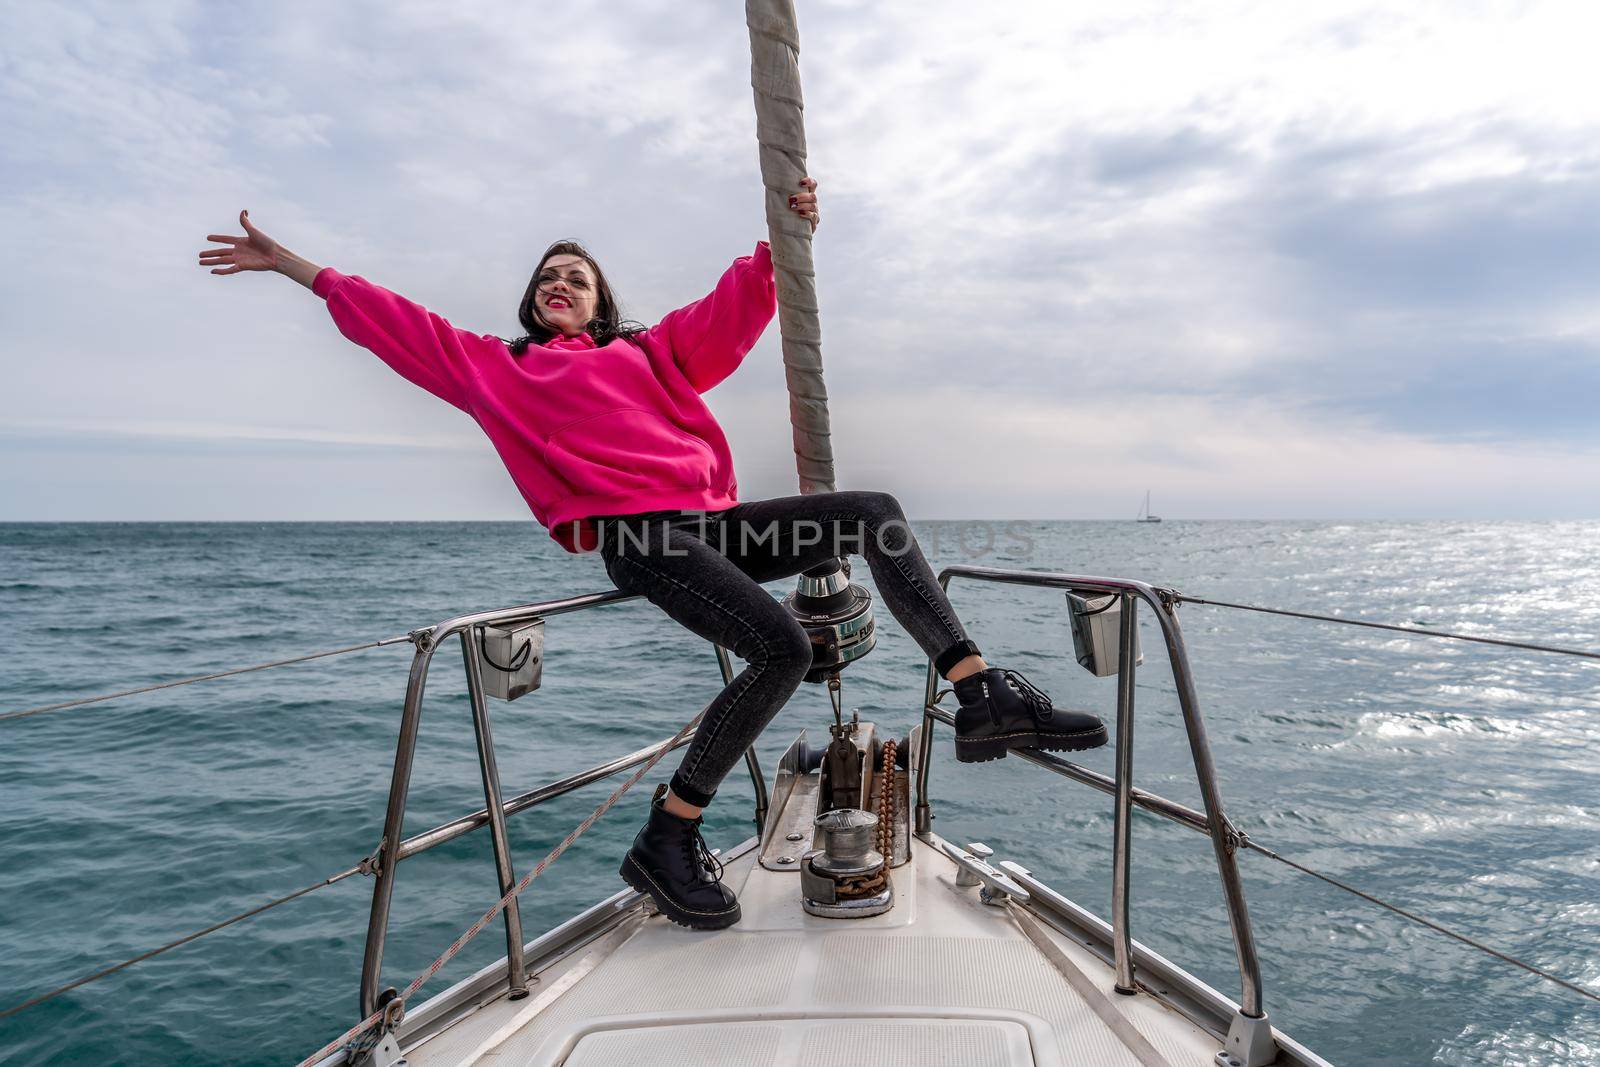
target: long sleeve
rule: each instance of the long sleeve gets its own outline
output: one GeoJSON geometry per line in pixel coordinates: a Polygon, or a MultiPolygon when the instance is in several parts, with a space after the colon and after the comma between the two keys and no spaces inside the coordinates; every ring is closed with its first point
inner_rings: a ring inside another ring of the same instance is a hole
{"type": "Polygon", "coordinates": [[[752,255],[738,258],[725,272],[709,295],[668,314],[647,332],[647,339],[658,341],[669,349],[677,365],[697,392],[704,394],[731,374],[757,341],[777,310],[770,245],[762,240],[752,255]]]}
{"type": "Polygon", "coordinates": [[[469,410],[473,360],[503,343],[493,335],[477,335],[457,328],[429,310],[359,276],[343,274],[330,267],[322,269],[313,280],[312,291],[326,300],[330,314],[344,337],[373,352],[401,376],[465,412],[469,410]]]}

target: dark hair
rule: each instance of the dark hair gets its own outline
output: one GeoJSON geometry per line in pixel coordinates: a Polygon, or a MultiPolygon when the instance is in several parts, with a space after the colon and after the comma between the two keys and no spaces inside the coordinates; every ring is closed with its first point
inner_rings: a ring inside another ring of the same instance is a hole
{"type": "Polygon", "coordinates": [[[536,304],[539,276],[548,260],[555,255],[572,255],[582,258],[594,272],[598,300],[596,314],[586,325],[586,330],[598,346],[603,346],[620,337],[634,343],[634,336],[646,329],[642,324],[621,318],[619,305],[602,271],[592,255],[575,240],[560,240],[550,245],[541,256],[519,306],[518,319],[527,334],[509,343],[513,354],[522,355],[530,344],[544,344],[560,333],[544,322],[538,315],[536,304]]]}

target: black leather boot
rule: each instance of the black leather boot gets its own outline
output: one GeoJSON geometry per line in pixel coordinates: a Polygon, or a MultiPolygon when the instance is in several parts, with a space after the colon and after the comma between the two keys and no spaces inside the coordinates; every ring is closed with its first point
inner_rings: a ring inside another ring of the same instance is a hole
{"type": "Polygon", "coordinates": [[[957,760],[963,762],[982,762],[1004,757],[1010,749],[1030,747],[1053,751],[1090,749],[1106,744],[1108,734],[1100,718],[1090,713],[1053,708],[1048,696],[1015,671],[991,667],[952,683],[961,705],[955,716],[957,760]]]}
{"type": "Polygon", "coordinates": [[[648,819],[621,865],[620,875],[633,888],[650,896],[664,915],[680,925],[695,929],[721,929],[736,923],[742,914],[736,895],[719,881],[724,869],[706,845],[701,834],[701,818],[687,820],[666,811],[662,803],[668,787],[663,783],[656,788],[648,819]]]}

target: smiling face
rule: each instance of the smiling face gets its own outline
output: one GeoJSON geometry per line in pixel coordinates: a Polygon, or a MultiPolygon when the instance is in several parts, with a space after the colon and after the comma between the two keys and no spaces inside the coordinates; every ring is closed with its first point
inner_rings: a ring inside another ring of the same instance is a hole
{"type": "Polygon", "coordinates": [[[541,266],[536,277],[535,309],[538,316],[553,329],[570,338],[585,332],[588,323],[596,316],[599,302],[596,272],[590,263],[580,255],[556,254],[550,256],[541,266]]]}

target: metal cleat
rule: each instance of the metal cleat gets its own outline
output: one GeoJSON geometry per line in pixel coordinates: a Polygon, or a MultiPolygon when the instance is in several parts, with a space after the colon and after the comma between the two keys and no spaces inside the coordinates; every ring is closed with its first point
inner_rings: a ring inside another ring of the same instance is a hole
{"type": "MultiPolygon", "coordinates": [[[[962,865],[958,870],[955,881],[956,885],[968,888],[981,885],[982,881],[975,872],[962,865]]],[[[993,850],[981,842],[973,842],[966,845],[966,851],[981,862],[986,863],[993,857],[993,850]]]]}
{"type": "Polygon", "coordinates": [[[986,860],[993,855],[993,851],[980,843],[969,846],[975,850],[982,849],[983,858],[947,842],[940,842],[940,850],[959,866],[955,884],[968,886],[982,884],[979,895],[984,904],[1002,905],[1011,897],[1021,900],[1031,899],[1028,891],[1004,872],[990,865],[986,860]]]}

